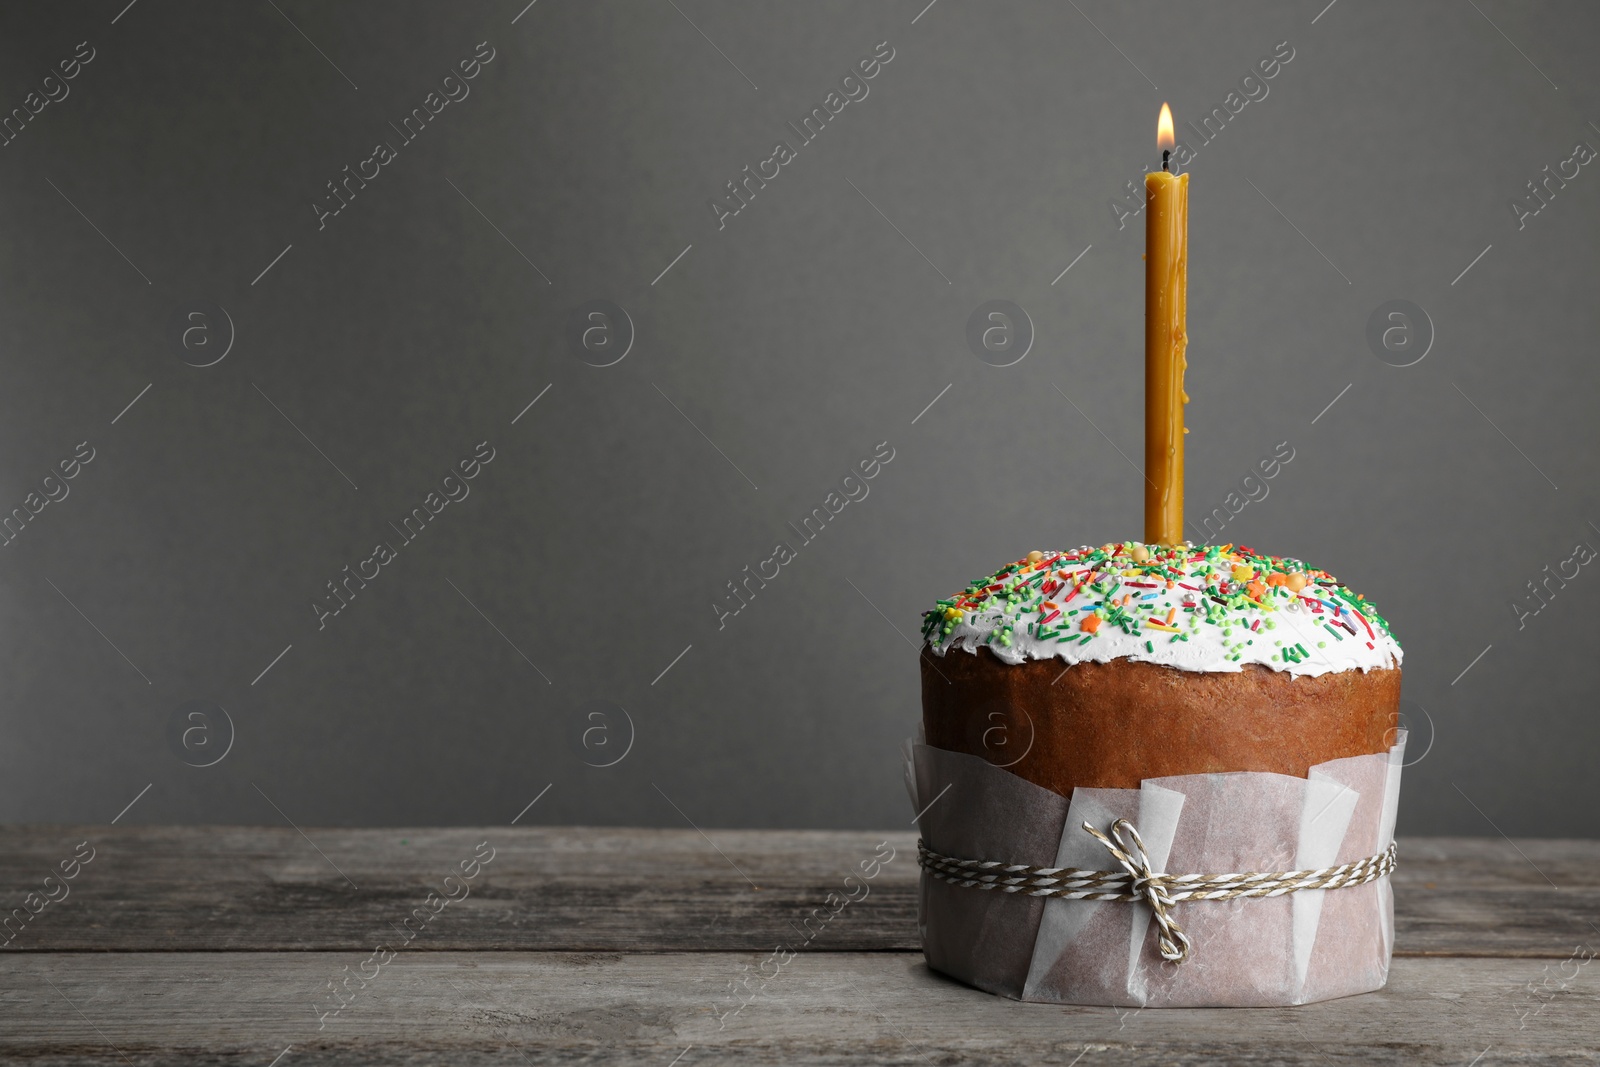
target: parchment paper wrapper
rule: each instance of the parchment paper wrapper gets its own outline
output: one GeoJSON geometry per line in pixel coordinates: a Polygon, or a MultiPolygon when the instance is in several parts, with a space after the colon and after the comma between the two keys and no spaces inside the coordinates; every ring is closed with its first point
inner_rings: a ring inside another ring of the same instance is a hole
{"type": "MultiPolygon", "coordinates": [[[[919,922],[929,966],[989,993],[1029,1002],[1156,1007],[1275,1006],[1309,1003],[1379,989],[1387,980],[1393,941],[1393,899],[1387,875],[1360,886],[1302,891],[1278,897],[1179,902],[1170,913],[1193,942],[1188,960],[1176,965],[1160,959],[1150,908],[1142,903],[1044,898],[953,885],[922,872],[919,922]]],[[[1070,800],[979,759],[909,740],[905,747],[907,784],[926,847],[945,855],[1039,866],[1121,870],[1104,846],[1081,829],[1085,819],[1105,833],[1116,818],[1130,819],[1143,838],[1153,870],[1177,873],[1278,872],[1345,864],[1383,852],[1393,838],[1405,737],[1402,730],[1389,752],[1330,761],[1311,768],[1307,779],[1265,772],[1182,775],[1144,780],[1139,789],[1076,788],[1070,800]]]]}

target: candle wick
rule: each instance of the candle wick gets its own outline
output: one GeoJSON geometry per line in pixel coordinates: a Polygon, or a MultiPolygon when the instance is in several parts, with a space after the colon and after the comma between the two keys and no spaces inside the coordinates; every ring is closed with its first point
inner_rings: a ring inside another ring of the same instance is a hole
{"type": "Polygon", "coordinates": [[[1169,172],[1169,166],[1170,150],[1163,150],[1162,159],[1162,168],[1163,172],[1169,172]]]}

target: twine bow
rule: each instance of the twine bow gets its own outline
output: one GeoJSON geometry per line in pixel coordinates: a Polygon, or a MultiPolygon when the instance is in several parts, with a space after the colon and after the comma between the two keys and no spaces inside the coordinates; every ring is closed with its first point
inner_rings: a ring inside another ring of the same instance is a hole
{"type": "Polygon", "coordinates": [[[1184,962],[1189,957],[1191,942],[1171,915],[1169,909],[1175,904],[1169,889],[1169,875],[1152,871],[1144,843],[1136,828],[1126,818],[1120,818],[1112,824],[1110,838],[1086,821],[1081,826],[1099,841],[1128,873],[1131,879],[1131,892],[1145,901],[1151,909],[1158,928],[1159,951],[1163,959],[1176,964],[1184,962]]]}

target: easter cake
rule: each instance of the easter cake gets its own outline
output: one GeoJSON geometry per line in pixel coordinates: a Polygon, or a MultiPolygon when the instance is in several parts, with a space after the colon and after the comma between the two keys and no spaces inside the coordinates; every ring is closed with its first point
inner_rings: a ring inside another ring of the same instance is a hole
{"type": "Polygon", "coordinates": [[[1385,752],[1394,742],[1401,685],[1401,649],[1375,607],[1328,574],[1298,560],[1261,554],[1242,546],[1147,545],[1129,542],[1059,552],[1032,552],[925,612],[921,658],[924,735],[928,746],[975,756],[1065,797],[1076,787],[1135,788],[1146,778],[1214,772],[1265,771],[1305,778],[1310,767],[1339,758],[1385,752]]]}

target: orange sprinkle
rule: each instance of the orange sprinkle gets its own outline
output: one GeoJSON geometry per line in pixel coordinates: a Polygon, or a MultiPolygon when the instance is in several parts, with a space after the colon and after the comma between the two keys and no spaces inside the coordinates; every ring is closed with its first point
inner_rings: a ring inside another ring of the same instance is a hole
{"type": "Polygon", "coordinates": [[[1087,615],[1080,622],[1080,630],[1092,634],[1098,630],[1101,624],[1101,619],[1095,615],[1087,615]]]}
{"type": "Polygon", "coordinates": [[[1169,607],[1169,612],[1165,620],[1166,625],[1172,625],[1175,619],[1176,610],[1176,606],[1169,607]]]}

